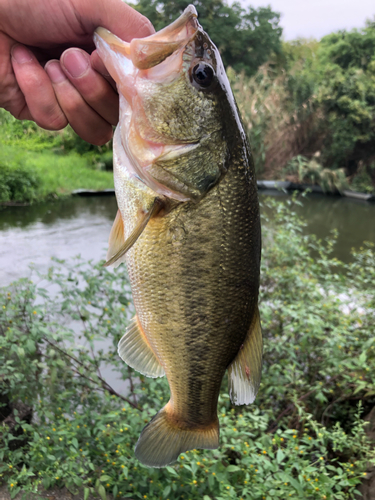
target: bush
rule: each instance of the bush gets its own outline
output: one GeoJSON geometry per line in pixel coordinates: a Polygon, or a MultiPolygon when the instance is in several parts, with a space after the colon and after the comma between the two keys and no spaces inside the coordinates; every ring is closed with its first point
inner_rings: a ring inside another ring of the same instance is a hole
{"type": "Polygon", "coordinates": [[[16,163],[10,164],[5,163],[0,163],[0,203],[18,202],[25,203],[29,203],[35,201],[38,196],[38,192],[41,182],[40,177],[31,169],[16,163]]]}
{"type": "Polygon", "coordinates": [[[148,469],[135,460],[133,449],[142,427],[169,399],[169,390],[165,379],[147,379],[130,369],[118,358],[116,347],[133,312],[127,275],[123,265],[113,273],[98,265],[87,264],[78,259],[71,262],[56,261],[39,284],[23,279],[2,290],[0,297],[0,364],[2,368],[1,393],[9,398],[13,428],[4,428],[0,444],[0,474],[14,497],[20,490],[29,491],[64,485],[73,492],[82,488],[84,497],[95,491],[104,499],[111,492],[115,497],[216,499],[237,498],[351,499],[375,456],[366,437],[362,417],[375,403],[375,327],[374,308],[375,253],[369,244],[354,253],[352,264],[345,265],[331,257],[335,237],[323,243],[312,236],[302,236],[303,223],[290,211],[291,203],[269,202],[265,208],[275,212],[272,225],[265,219],[263,226],[264,242],[260,304],[265,346],[262,384],[255,405],[232,408],[224,384],[218,407],[221,429],[221,444],[218,450],[195,450],[182,454],[176,463],[164,469],[148,469]],[[101,371],[108,363],[122,384],[121,394],[104,380],[101,371]],[[33,421],[19,419],[18,402],[26,403],[34,412],[33,421]],[[108,350],[101,349],[104,340],[109,346],[108,350]]]}

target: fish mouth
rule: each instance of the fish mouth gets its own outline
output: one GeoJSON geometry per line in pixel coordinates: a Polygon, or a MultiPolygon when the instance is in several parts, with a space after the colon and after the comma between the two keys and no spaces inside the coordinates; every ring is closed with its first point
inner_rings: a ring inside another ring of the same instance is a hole
{"type": "Polygon", "coordinates": [[[100,43],[100,38],[109,45],[112,50],[121,54],[130,59],[135,67],[142,70],[150,69],[164,61],[168,57],[180,49],[184,48],[194,37],[198,30],[197,11],[193,5],[189,5],[185,10],[181,16],[170,25],[152,35],[145,38],[134,38],[129,43],[122,40],[104,28],[100,27],[97,28],[94,35],[94,40],[96,44],[100,43]]]}
{"type": "MultiPolygon", "coordinates": [[[[186,54],[200,27],[197,18],[197,11],[193,5],[189,5],[178,19],[168,26],[152,35],[145,38],[136,38],[127,43],[101,26],[94,32],[94,41],[99,54],[111,76],[116,82],[120,96],[120,120],[117,134],[128,160],[128,171],[131,164],[131,173],[149,187],[158,193],[180,201],[190,200],[187,196],[167,188],[156,181],[148,171],[156,161],[174,158],[188,153],[199,146],[200,142],[186,143],[171,138],[155,137],[155,133],[143,113],[141,100],[137,91],[137,82],[144,82],[165,84],[177,78],[186,62],[186,54]]],[[[195,57],[192,50],[191,58],[195,57]]]]}

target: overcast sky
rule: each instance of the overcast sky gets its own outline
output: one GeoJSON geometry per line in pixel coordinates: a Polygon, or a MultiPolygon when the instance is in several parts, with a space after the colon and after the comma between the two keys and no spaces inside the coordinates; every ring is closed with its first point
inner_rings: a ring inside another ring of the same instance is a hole
{"type": "Polygon", "coordinates": [[[299,37],[309,38],[312,37],[318,39],[327,34],[342,29],[363,28],[366,18],[374,19],[375,13],[375,0],[241,0],[242,5],[251,5],[255,7],[271,5],[273,10],[281,13],[281,25],[283,28],[284,39],[289,40],[299,37]]]}

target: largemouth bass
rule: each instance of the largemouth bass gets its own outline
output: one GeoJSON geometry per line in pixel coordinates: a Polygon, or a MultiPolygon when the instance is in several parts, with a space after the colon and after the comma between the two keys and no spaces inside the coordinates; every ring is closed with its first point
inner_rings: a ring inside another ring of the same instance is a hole
{"type": "Polygon", "coordinates": [[[155,377],[166,375],[171,391],[170,400],[143,429],[135,449],[136,457],[147,466],[162,467],[176,460],[180,453],[196,448],[214,449],[219,446],[218,396],[224,373],[228,370],[230,398],[234,404],[248,404],[254,400],[260,383],[262,352],[262,340],[258,308],[258,295],[261,243],[259,206],[252,157],[230,86],[218,50],[199,24],[195,8],[191,4],[174,23],[153,35],[126,43],[103,28],[96,29],[95,41],[99,54],[117,85],[120,97],[120,119],[114,135],[114,181],[119,210],[110,235],[108,265],[126,262],[137,314],[119,344],[119,354],[127,364],[146,376],[155,377]]]}

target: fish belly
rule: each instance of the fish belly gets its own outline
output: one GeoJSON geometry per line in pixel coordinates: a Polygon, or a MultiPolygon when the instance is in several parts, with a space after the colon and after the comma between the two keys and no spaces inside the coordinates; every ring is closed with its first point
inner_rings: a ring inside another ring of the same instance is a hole
{"type": "MultiPolygon", "coordinates": [[[[241,168],[241,161],[236,168],[231,168],[220,182],[198,203],[181,203],[166,215],[151,219],[142,235],[127,255],[126,259],[135,306],[140,324],[149,343],[165,371],[171,391],[171,398],[168,406],[169,418],[181,429],[203,428],[217,422],[217,403],[221,382],[226,369],[236,356],[247,334],[258,301],[260,250],[260,227],[256,184],[246,168],[241,168]]],[[[129,184],[126,200],[121,208],[127,234],[131,231],[145,195],[129,184]]]]}

